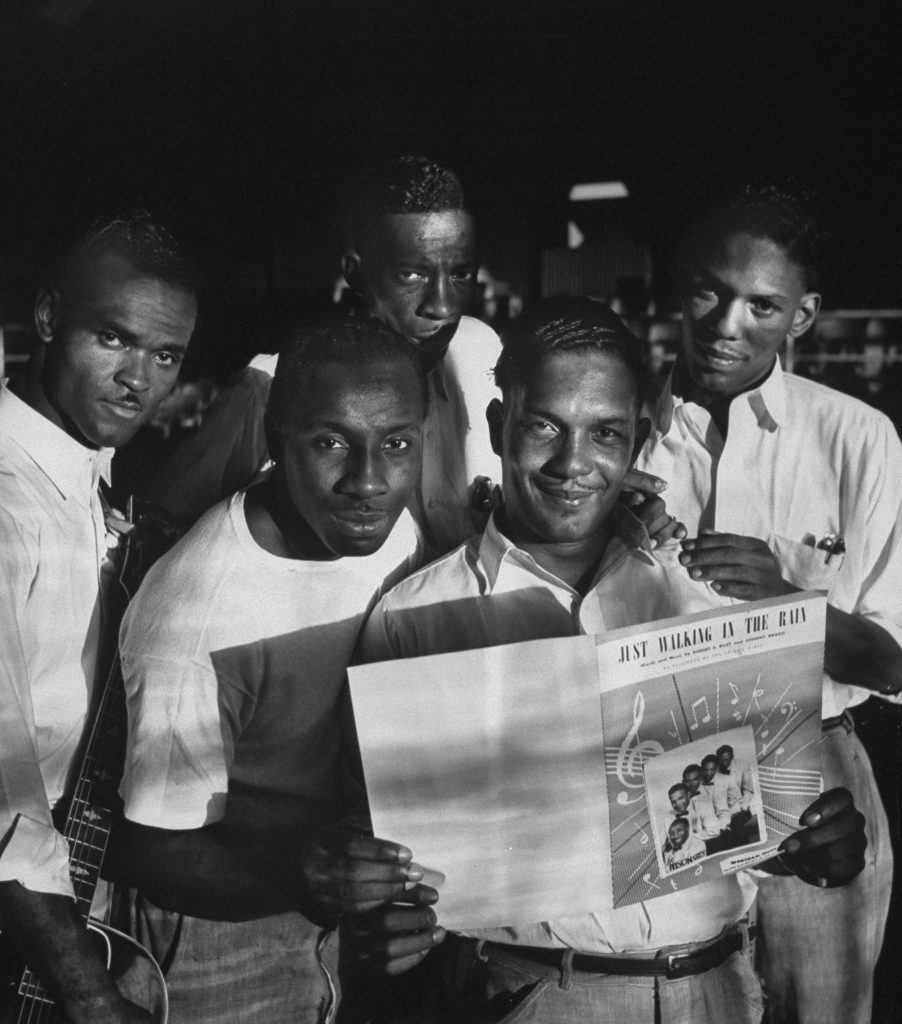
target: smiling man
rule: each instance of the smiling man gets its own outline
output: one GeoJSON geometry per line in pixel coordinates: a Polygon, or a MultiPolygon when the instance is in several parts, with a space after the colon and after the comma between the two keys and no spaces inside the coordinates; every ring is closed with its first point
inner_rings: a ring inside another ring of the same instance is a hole
{"type": "Polygon", "coordinates": [[[97,222],[60,255],[35,303],[37,342],[19,398],[4,386],[0,391],[0,792],[0,928],[44,981],[72,1024],[150,1020],[120,997],[75,915],[66,842],[54,829],[49,812],[64,800],[96,683],[104,678],[102,643],[101,593],[110,546],[99,485],[108,482],[113,449],[126,443],[152,416],[172,387],[195,324],[196,308],[192,270],[170,232],[142,211],[97,222]]]}
{"type": "Polygon", "coordinates": [[[766,879],[761,888],[759,948],[774,1021],[870,1021],[872,974],[882,942],[892,875],[892,856],[887,821],[865,751],[854,733],[848,709],[875,694],[890,696],[902,691],[902,445],[889,419],[857,400],[781,370],[778,354],[787,337],[799,338],[811,327],[820,306],[819,283],[825,239],[813,195],[801,185],[792,182],[748,184],[717,200],[696,217],[686,233],[681,260],[683,347],[657,410],[655,427],[638,465],[671,480],[668,501],[690,530],[682,560],[688,574],[724,594],[751,600],[814,588],[828,594],[821,758],[825,786],[848,786],[868,823],[867,869],[845,890],[822,892],[790,878],[766,879]]]}
{"type": "MultiPolygon", "coordinates": [[[[318,846],[314,872],[304,852],[313,830],[358,809],[343,784],[341,712],[346,670],[363,618],[382,590],[414,568],[420,552],[417,531],[406,508],[419,474],[426,395],[425,373],[415,347],[376,320],[346,318],[295,330],[283,350],[269,398],[266,427],[274,468],[266,480],[215,505],[150,572],[125,616],[121,643],[130,732],[122,790],[131,848],[127,878],[136,888],[131,927],[168,967],[171,1023],[296,1024],[332,1020],[336,1005],[337,957],[333,901],[321,902],[312,879],[342,865],[318,846]]],[[[404,882],[416,882],[402,851],[374,844],[374,860],[384,854],[385,899],[404,894],[404,882]]]]}
{"type": "MultiPolygon", "coordinates": [[[[645,529],[616,499],[649,425],[639,417],[647,375],[642,346],[608,308],[583,298],[540,302],[505,329],[503,351],[495,372],[502,396],[488,407],[493,443],[501,458],[505,501],[481,535],[399,584],[380,601],[364,628],[360,651],[366,662],[443,653],[540,638],[598,632],[711,607],[719,598],[689,578],[678,562],[677,544],[652,549],[645,529]]],[[[752,902],[755,887],[746,879],[732,875],[623,909],[575,907],[567,918],[446,936],[430,907],[381,907],[352,921],[363,956],[391,973],[407,971],[438,945],[431,959],[438,974],[427,983],[438,999],[440,1020],[458,1023],[505,1019],[556,1024],[605,1019],[631,1024],[693,1024],[759,1021],[761,992],[748,959],[740,921],[752,902]]],[[[806,828],[787,841],[801,863],[810,863],[823,878],[842,883],[861,869],[861,820],[845,791],[826,793],[802,817],[806,828]]],[[[568,682],[550,673],[548,701],[568,682]]]]}

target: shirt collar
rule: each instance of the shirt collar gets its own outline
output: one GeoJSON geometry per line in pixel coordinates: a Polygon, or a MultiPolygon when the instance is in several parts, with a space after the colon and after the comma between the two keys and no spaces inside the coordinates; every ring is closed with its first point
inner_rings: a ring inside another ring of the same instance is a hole
{"type": "Polygon", "coordinates": [[[111,460],[115,450],[111,448],[91,449],[72,438],[64,431],[12,393],[3,381],[0,387],[0,431],[9,438],[26,454],[57,489],[64,499],[72,495],[85,495],[85,485],[89,484],[89,491],[97,488],[100,479],[109,485],[111,460]]]}
{"type": "MultiPolygon", "coordinates": [[[[497,512],[493,512],[480,539],[479,550],[479,559],[486,576],[489,593],[493,592],[506,566],[518,567],[560,586],[563,582],[539,565],[529,553],[519,548],[502,533],[496,521],[497,512]]],[[[653,558],[651,541],[645,525],[624,505],[618,503],[613,510],[616,531],[603,554],[598,571],[599,576],[625,555],[634,551],[642,551],[649,559],[653,558]]]]}
{"type": "MultiPolygon", "coordinates": [[[[763,427],[779,426],[785,419],[786,409],[786,389],[785,376],[778,357],[771,372],[758,387],[737,397],[734,401],[746,401],[752,409],[759,424],[763,427]]],[[[654,425],[658,436],[666,436],[671,428],[675,409],[681,406],[693,406],[697,404],[686,400],[679,394],[675,394],[673,390],[674,375],[678,365],[675,363],[668,376],[664,387],[655,408],[654,425]]]]}

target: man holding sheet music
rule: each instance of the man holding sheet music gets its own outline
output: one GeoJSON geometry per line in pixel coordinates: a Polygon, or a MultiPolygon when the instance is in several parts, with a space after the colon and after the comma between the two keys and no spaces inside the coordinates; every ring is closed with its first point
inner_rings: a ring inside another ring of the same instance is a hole
{"type": "MultiPolygon", "coordinates": [[[[719,598],[680,569],[676,545],[652,549],[646,531],[616,502],[624,477],[643,441],[648,424],[639,418],[646,374],[641,346],[608,309],[588,300],[550,300],[516,320],[507,331],[495,376],[503,396],[488,408],[493,444],[502,459],[505,505],[492,516],[485,533],[400,584],[378,604],[364,630],[361,655],[367,661],[449,652],[539,638],[598,632],[713,607],[719,598]]],[[[428,983],[438,995],[438,1018],[455,1022],[499,1020],[558,1022],[609,1020],[671,1024],[760,1020],[761,990],[748,959],[741,921],[754,899],[754,885],[738,874],[614,911],[587,913],[575,905],[572,916],[513,928],[496,928],[449,936],[430,959],[442,980],[428,983]]],[[[803,828],[783,844],[783,859],[822,885],[844,884],[862,869],[863,822],[845,790],[825,793],[802,817],[803,828]]],[[[363,955],[395,974],[419,963],[437,942],[434,910],[394,905],[360,915],[353,924],[363,955]]]]}

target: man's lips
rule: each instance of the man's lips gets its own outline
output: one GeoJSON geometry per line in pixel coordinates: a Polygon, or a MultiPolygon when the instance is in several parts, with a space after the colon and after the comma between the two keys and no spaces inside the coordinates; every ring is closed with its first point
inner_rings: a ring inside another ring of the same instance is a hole
{"type": "Polygon", "coordinates": [[[729,367],[745,360],[744,356],[738,353],[734,353],[701,343],[696,342],[694,346],[694,353],[698,359],[713,366],[729,367]]]}
{"type": "Polygon", "coordinates": [[[143,411],[143,406],[138,400],[130,396],[113,399],[103,399],[103,402],[109,406],[117,413],[125,417],[133,417],[139,414],[143,411]]]}
{"type": "Polygon", "coordinates": [[[350,508],[333,510],[331,514],[333,519],[337,521],[342,527],[355,533],[363,534],[378,531],[389,517],[390,513],[386,510],[378,508],[350,508]]]}
{"type": "Polygon", "coordinates": [[[536,486],[541,493],[560,502],[574,507],[598,493],[598,489],[592,488],[585,488],[563,487],[537,482],[536,486]]]}

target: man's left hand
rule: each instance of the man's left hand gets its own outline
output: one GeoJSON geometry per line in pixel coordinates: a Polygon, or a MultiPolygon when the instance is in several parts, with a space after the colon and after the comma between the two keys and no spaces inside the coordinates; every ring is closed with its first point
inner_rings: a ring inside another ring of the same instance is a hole
{"type": "Polygon", "coordinates": [[[686,537],[688,532],[684,524],[668,512],[664,500],[659,495],[667,486],[663,479],[633,468],[626,474],[620,499],[645,526],[653,545],[657,547],[674,538],[679,539],[686,537]]]}
{"type": "Polygon", "coordinates": [[[846,885],[862,871],[865,865],[864,854],[867,844],[864,816],[855,808],[852,796],[845,788],[836,788],[823,794],[807,808],[799,820],[803,829],[792,834],[781,846],[777,860],[806,883],[825,888],[846,885]]]}
{"type": "Polygon", "coordinates": [[[722,595],[749,601],[797,593],[800,589],[783,579],[778,560],[766,543],[760,539],[706,529],[698,537],[682,541],[683,552],[679,560],[687,569],[692,579],[709,582],[713,590],[722,595]]]}

